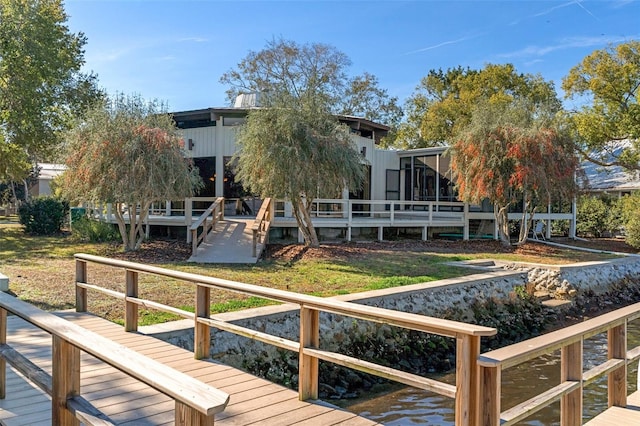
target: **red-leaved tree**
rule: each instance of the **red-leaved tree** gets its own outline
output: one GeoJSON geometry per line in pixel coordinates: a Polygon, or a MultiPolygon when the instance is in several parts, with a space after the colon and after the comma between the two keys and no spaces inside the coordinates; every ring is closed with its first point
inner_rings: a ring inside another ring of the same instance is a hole
{"type": "Polygon", "coordinates": [[[477,110],[470,126],[460,133],[451,147],[452,167],[461,200],[471,203],[479,203],[486,198],[492,203],[501,241],[506,245],[510,245],[510,236],[508,218],[509,207],[522,201],[523,212],[518,243],[526,239],[535,210],[544,209],[554,200],[571,198],[577,190],[574,177],[579,163],[573,142],[561,128],[550,120],[541,120],[535,115],[528,120],[517,118],[488,107],[483,111],[477,110]]]}

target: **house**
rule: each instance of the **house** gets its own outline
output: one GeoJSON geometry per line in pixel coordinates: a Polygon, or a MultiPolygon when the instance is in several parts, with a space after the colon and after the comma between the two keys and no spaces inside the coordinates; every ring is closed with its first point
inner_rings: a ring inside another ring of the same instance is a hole
{"type": "MultiPolygon", "coordinates": [[[[640,176],[638,172],[633,172],[626,170],[620,166],[614,166],[604,167],[588,161],[584,161],[582,165],[584,177],[583,187],[585,188],[583,192],[587,194],[596,195],[606,195],[617,198],[627,195],[640,190],[640,176]]],[[[627,139],[618,143],[614,148],[612,154],[614,156],[618,156],[625,147],[630,143],[627,139]]],[[[611,161],[614,157],[611,157],[607,160],[611,161]]]]}
{"type": "MultiPolygon", "coordinates": [[[[469,205],[458,200],[449,166],[450,160],[444,147],[400,151],[380,148],[378,144],[390,129],[386,126],[358,117],[338,115],[338,120],[349,127],[357,150],[362,154],[367,168],[366,181],[361,191],[354,192],[344,191],[340,199],[314,201],[314,220],[320,239],[358,240],[385,239],[393,238],[399,234],[413,235],[417,238],[498,238],[492,205],[485,203],[481,205],[469,205]]],[[[245,197],[254,213],[259,206],[261,200],[247,195],[235,180],[231,159],[236,150],[235,137],[237,126],[244,123],[253,103],[240,98],[234,107],[174,112],[173,117],[183,134],[187,154],[199,169],[206,186],[196,196],[208,198],[222,196],[231,200],[245,197]]],[[[271,225],[272,238],[302,239],[287,203],[278,200],[274,207],[274,219],[271,225]]],[[[549,232],[551,220],[569,220],[571,237],[575,235],[575,206],[571,199],[549,206],[546,212],[536,213],[536,219],[545,221],[549,232]]],[[[509,219],[520,220],[522,213],[513,210],[509,219]]],[[[233,214],[235,209],[230,208],[227,214],[233,214]]]]}
{"type": "Polygon", "coordinates": [[[29,193],[31,197],[42,196],[47,196],[51,195],[51,189],[50,185],[52,180],[63,173],[65,169],[65,166],[60,164],[46,163],[37,163],[38,175],[34,183],[29,187],[29,193]]]}

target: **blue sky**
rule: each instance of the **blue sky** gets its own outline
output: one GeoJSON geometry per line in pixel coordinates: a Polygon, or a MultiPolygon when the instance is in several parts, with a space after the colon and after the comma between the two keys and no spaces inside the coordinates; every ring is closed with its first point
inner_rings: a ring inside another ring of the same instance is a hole
{"type": "Polygon", "coordinates": [[[234,1],[103,1],[67,0],[65,4],[70,30],[83,32],[89,40],[85,48],[86,70],[97,73],[101,87],[109,93],[137,93],[146,98],[167,101],[172,112],[228,105],[219,77],[234,66],[251,51],[261,50],[269,39],[280,37],[302,43],[320,42],[333,45],[353,61],[349,71],[353,76],[366,71],[377,76],[381,86],[403,103],[430,69],[445,69],[460,66],[479,69],[488,63],[513,63],[519,72],[537,74],[554,82],[559,93],[562,78],[587,55],[610,44],[640,39],[640,1],[619,0],[519,1],[234,1]]]}

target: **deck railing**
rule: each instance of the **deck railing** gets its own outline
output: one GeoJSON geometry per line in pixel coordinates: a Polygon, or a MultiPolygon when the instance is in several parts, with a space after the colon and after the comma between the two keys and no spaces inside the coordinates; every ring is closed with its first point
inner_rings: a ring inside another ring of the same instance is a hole
{"type": "Polygon", "coordinates": [[[628,365],[640,359],[640,346],[627,350],[627,323],[640,318],[640,302],[560,330],[483,354],[479,358],[480,391],[481,397],[478,424],[489,426],[514,424],[556,401],[560,400],[560,425],[565,426],[582,425],[583,388],[604,375],[608,375],[608,405],[625,407],[627,398],[627,371],[628,365]],[[501,408],[501,377],[502,371],[558,349],[561,351],[561,382],[552,388],[507,410],[501,408]],[[583,343],[586,339],[607,331],[608,342],[607,353],[607,361],[584,371],[583,343]]]}
{"type": "Polygon", "coordinates": [[[217,222],[224,220],[224,197],[218,197],[191,225],[190,230],[191,234],[192,252],[193,257],[197,257],[197,249],[200,244],[205,241],[210,231],[214,230],[217,222]]]}
{"type": "Polygon", "coordinates": [[[80,353],[86,352],[175,400],[175,424],[180,426],[213,425],[213,415],[224,410],[230,398],[227,394],[200,381],[175,370],[61,318],[41,310],[16,298],[0,292],[0,398],[4,399],[7,393],[6,374],[6,362],[10,364],[52,398],[52,424],[64,426],[89,425],[115,425],[109,418],[81,396],[81,384],[80,353]],[[10,346],[7,337],[7,311],[18,316],[52,335],[52,375],[47,373],[10,346]]]}
{"type": "Polygon", "coordinates": [[[469,425],[476,419],[478,378],[476,364],[480,351],[480,340],[482,336],[490,336],[496,334],[496,329],[452,321],[313,296],[161,268],[153,266],[83,254],[76,254],[76,310],[87,311],[87,290],[94,290],[123,300],[125,304],[125,329],[130,332],[138,329],[138,306],[169,312],[194,321],[194,356],[199,359],[209,357],[211,340],[210,327],[233,333],[298,353],[299,361],[299,396],[301,400],[318,398],[319,376],[318,364],[320,359],[429,391],[455,399],[455,425],[469,425]],[[320,311],[448,337],[456,339],[456,386],[435,380],[330,351],[320,349],[320,311]],[[211,289],[227,290],[298,306],[300,322],[298,341],[288,339],[247,328],[210,317],[211,289]],[[195,313],[190,312],[138,297],[138,276],[141,273],[180,280],[196,286],[195,313]],[[124,269],[126,273],[125,293],[109,290],[87,282],[87,266],[89,262],[124,269]]]}
{"type": "Polygon", "coordinates": [[[252,256],[257,258],[257,249],[258,243],[265,244],[268,242],[268,236],[273,216],[273,205],[270,198],[266,198],[263,202],[252,227],[252,256]]]}

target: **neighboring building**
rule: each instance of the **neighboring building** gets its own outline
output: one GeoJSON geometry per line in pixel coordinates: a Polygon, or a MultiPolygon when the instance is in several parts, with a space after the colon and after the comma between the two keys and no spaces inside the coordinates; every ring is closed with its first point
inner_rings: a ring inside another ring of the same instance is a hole
{"type": "MultiPolygon", "coordinates": [[[[630,172],[619,166],[602,167],[586,160],[582,165],[585,182],[583,182],[584,189],[584,193],[596,195],[606,194],[613,197],[618,198],[636,191],[640,190],[640,177],[638,171],[630,172]]],[[[623,148],[628,145],[628,141],[622,141],[617,148],[613,151],[613,155],[619,155],[623,148]]]]}
{"type": "Polygon", "coordinates": [[[51,189],[50,185],[52,180],[63,173],[65,169],[65,166],[60,164],[44,163],[38,163],[37,166],[39,171],[38,176],[34,184],[29,189],[29,193],[31,197],[40,196],[46,196],[51,195],[51,189]]]}

